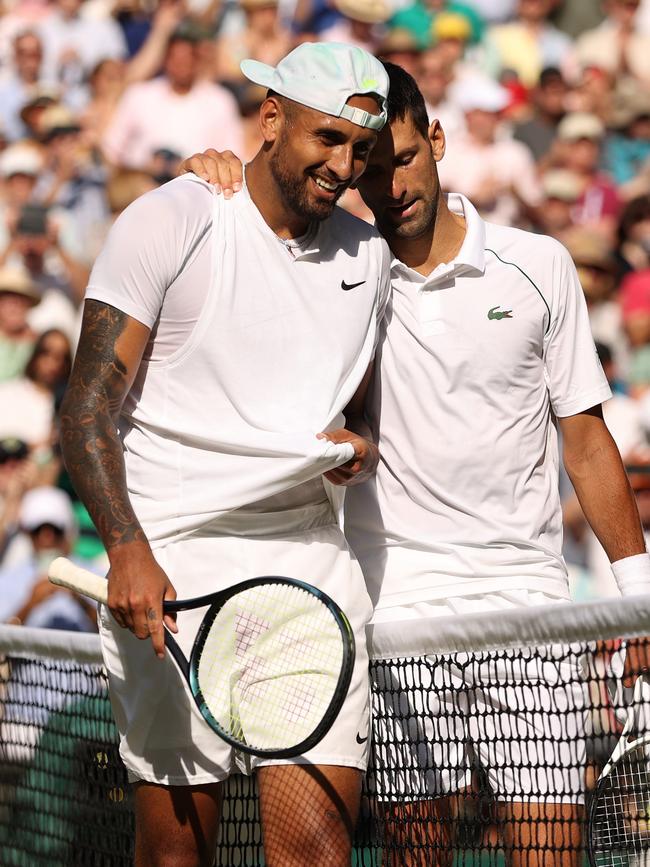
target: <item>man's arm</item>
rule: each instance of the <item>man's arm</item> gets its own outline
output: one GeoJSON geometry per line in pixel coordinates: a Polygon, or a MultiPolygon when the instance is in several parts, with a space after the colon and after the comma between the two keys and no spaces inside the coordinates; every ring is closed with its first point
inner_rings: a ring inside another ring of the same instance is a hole
{"type": "Polygon", "coordinates": [[[359,484],[374,474],[379,460],[379,452],[366,419],[364,411],[367,391],[372,376],[373,366],[371,362],[356,392],[344,410],[346,427],[317,435],[333,442],[350,442],[354,446],[355,456],[347,462],[323,475],[333,484],[347,486],[359,484]]]}
{"type": "Polygon", "coordinates": [[[564,446],[564,464],[586,518],[612,563],[627,557],[645,553],[646,549],[644,536],[634,496],[618,450],[604,422],[601,407],[597,406],[578,414],[558,419],[564,446]]]}
{"type": "MultiPolygon", "coordinates": [[[[80,339],[70,380],[61,408],[61,441],[64,460],[75,490],[91,515],[110,559],[108,605],[118,623],[134,632],[138,638],[150,637],[157,655],[164,656],[164,640],[162,610],[163,599],[175,599],[175,592],[168,578],[156,562],[129,500],[122,446],[118,433],[117,422],[125,398],[132,384],[149,336],[149,328],[112,306],[89,299],[85,305],[80,339]]],[[[173,620],[167,622],[174,629],[173,620]]]]}

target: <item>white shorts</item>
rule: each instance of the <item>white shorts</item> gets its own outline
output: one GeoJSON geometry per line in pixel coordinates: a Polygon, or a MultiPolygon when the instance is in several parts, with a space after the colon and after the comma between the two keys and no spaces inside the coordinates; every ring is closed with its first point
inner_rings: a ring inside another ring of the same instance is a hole
{"type": "Polygon", "coordinates": [[[435,798],[471,789],[478,772],[497,801],[584,802],[584,771],[586,763],[586,731],[590,720],[588,684],[582,664],[583,647],[556,646],[547,648],[423,657],[416,659],[373,663],[373,729],[375,765],[370,772],[370,788],[380,800],[410,801],[435,798]]]}
{"type": "MultiPolygon", "coordinates": [[[[200,535],[170,543],[153,552],[175,587],[179,598],[189,598],[210,592],[251,577],[270,573],[300,579],[320,587],[338,603],[349,618],[357,640],[355,666],[348,696],[331,729],[316,747],[295,759],[279,761],[261,760],[238,754],[206,725],[169,653],[162,661],[155,656],[149,640],[142,641],[117,625],[105,605],[100,607],[99,620],[104,660],[108,670],[111,701],[120,736],[120,753],[132,779],[171,785],[196,785],[223,780],[236,770],[248,772],[258,765],[288,763],[348,766],[364,770],[367,764],[369,715],[368,657],[363,635],[372,610],[358,562],[352,558],[338,524],[329,525],[291,534],[249,538],[200,535]]],[[[177,642],[188,656],[199,623],[205,611],[179,613],[177,642]]]]}

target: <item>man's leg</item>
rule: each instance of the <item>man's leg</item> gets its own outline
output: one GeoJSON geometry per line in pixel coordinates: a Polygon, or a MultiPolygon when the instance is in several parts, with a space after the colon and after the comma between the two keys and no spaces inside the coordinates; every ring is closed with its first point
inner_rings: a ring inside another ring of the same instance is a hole
{"type": "Polygon", "coordinates": [[[503,843],[509,867],[579,867],[582,860],[582,826],[585,808],[576,804],[554,803],[514,802],[498,805],[498,813],[503,830],[503,843]]]}
{"type": "Polygon", "coordinates": [[[383,850],[384,864],[388,867],[451,867],[454,859],[454,848],[456,844],[455,826],[458,819],[459,795],[442,798],[401,804],[396,803],[384,808],[383,820],[386,843],[383,850]]]}
{"type": "Polygon", "coordinates": [[[266,867],[303,867],[307,864],[322,867],[349,867],[353,837],[359,813],[362,778],[361,772],[354,768],[335,766],[282,765],[261,767],[257,772],[266,867]]]}
{"type": "Polygon", "coordinates": [[[143,782],[135,784],[135,808],[136,828],[135,867],[212,867],[215,855],[221,808],[221,783],[196,786],[166,786],[143,782]]]}

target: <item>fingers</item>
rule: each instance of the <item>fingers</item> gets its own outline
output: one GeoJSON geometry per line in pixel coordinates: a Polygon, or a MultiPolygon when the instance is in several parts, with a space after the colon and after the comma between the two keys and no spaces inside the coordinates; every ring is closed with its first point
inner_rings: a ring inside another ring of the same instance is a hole
{"type": "Polygon", "coordinates": [[[232,151],[219,152],[214,149],[209,149],[202,153],[196,154],[182,162],[178,174],[192,172],[213,185],[217,193],[223,193],[225,199],[229,199],[236,192],[242,189],[243,181],[243,172],[241,162],[232,151]]]}
{"type": "Polygon", "coordinates": [[[147,581],[135,584],[125,581],[123,586],[119,585],[115,579],[110,580],[113,576],[109,572],[109,583],[108,606],[116,622],[123,628],[128,629],[139,639],[151,639],[153,649],[157,656],[162,659],[165,653],[165,624],[173,633],[177,632],[176,619],[175,614],[163,614],[163,600],[172,600],[176,598],[175,590],[162,571],[158,576],[151,578],[147,581]]]}

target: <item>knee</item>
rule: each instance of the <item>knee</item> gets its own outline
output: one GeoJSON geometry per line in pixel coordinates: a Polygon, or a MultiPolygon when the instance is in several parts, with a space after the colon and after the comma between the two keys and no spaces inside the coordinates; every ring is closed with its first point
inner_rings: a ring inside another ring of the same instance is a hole
{"type": "Polygon", "coordinates": [[[331,820],[316,828],[301,828],[299,833],[286,834],[281,837],[265,834],[264,839],[265,862],[268,867],[303,867],[307,864],[322,867],[350,867],[352,842],[348,830],[340,821],[331,816],[331,820]]]}

